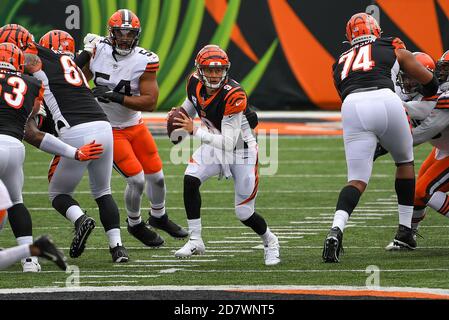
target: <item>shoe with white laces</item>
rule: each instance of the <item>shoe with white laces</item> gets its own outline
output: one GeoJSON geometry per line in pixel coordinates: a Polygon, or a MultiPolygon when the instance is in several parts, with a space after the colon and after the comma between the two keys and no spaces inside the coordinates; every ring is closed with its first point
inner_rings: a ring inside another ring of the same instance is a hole
{"type": "Polygon", "coordinates": [[[24,272],[39,272],[41,271],[41,267],[36,257],[30,257],[32,258],[27,258],[22,260],[23,273],[24,272]]]}
{"type": "Polygon", "coordinates": [[[180,258],[185,258],[189,257],[193,255],[201,255],[205,253],[205,246],[203,241],[200,237],[200,239],[189,239],[189,241],[181,248],[175,252],[175,257],[180,258]]]}
{"type": "Polygon", "coordinates": [[[281,262],[280,257],[280,251],[279,253],[280,247],[279,242],[277,237],[273,235],[273,239],[269,240],[268,244],[264,245],[264,255],[265,265],[270,266],[276,265],[280,263],[281,262]]]}

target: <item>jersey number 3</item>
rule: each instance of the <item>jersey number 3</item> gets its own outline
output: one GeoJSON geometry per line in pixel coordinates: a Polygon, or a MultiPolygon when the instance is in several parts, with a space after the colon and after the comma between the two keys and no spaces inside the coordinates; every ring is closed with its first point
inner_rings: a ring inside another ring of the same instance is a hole
{"type": "Polygon", "coordinates": [[[341,73],[341,80],[343,80],[347,77],[350,70],[355,71],[362,70],[366,72],[370,70],[374,67],[375,63],[372,59],[371,54],[371,44],[360,47],[357,49],[355,48],[349,52],[340,57],[339,64],[345,62],[341,73]]]}
{"type": "MultiPolygon", "coordinates": [[[[11,107],[15,109],[20,109],[23,105],[26,93],[28,88],[27,85],[23,79],[18,77],[8,77],[7,84],[13,87],[12,93],[3,92],[3,97],[6,103],[11,107]]],[[[5,74],[0,74],[0,79],[5,77],[5,74]]],[[[2,88],[0,84],[0,96],[2,92],[2,88]]]]}

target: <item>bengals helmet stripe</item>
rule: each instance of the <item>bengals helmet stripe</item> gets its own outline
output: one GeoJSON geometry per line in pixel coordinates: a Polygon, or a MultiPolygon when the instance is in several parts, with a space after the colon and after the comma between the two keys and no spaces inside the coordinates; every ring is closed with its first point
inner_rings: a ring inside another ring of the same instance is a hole
{"type": "Polygon", "coordinates": [[[6,69],[23,73],[24,72],[25,58],[23,52],[15,45],[11,43],[0,43],[0,69],[6,69]]]}
{"type": "Polygon", "coordinates": [[[64,31],[60,30],[51,30],[44,35],[39,41],[39,44],[44,47],[65,53],[70,55],[73,57],[75,53],[75,42],[72,36],[68,33],[64,31]]]}
{"type": "Polygon", "coordinates": [[[25,50],[34,40],[34,38],[28,30],[22,26],[17,24],[8,24],[0,28],[0,43],[9,42],[14,44],[20,48],[18,49],[25,50]]]}
{"type": "Polygon", "coordinates": [[[228,72],[231,64],[227,55],[225,51],[216,45],[207,45],[198,52],[195,61],[195,66],[200,80],[205,86],[213,89],[217,89],[224,85],[228,78],[228,72]],[[212,68],[210,67],[224,68],[224,70],[220,80],[217,84],[212,84],[205,76],[203,70],[205,68],[212,68]]]}
{"type": "Polygon", "coordinates": [[[370,15],[366,13],[362,12],[353,15],[347,23],[346,30],[346,36],[347,40],[351,43],[351,45],[374,38],[379,38],[381,34],[381,30],[375,18],[370,15]]]}

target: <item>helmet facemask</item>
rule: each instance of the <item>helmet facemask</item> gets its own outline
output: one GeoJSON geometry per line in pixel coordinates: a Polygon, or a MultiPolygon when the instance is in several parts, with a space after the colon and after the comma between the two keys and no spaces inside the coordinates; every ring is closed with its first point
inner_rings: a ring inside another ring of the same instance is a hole
{"type": "Polygon", "coordinates": [[[230,62],[228,65],[214,64],[213,65],[213,61],[210,65],[196,65],[201,80],[205,86],[211,89],[219,89],[226,81],[228,77],[228,71],[230,67],[230,62]]]}
{"type": "Polygon", "coordinates": [[[419,82],[402,71],[400,71],[398,75],[397,80],[398,83],[401,88],[401,92],[408,95],[419,93],[420,91],[421,86],[419,82]]]}
{"type": "Polygon", "coordinates": [[[449,75],[449,61],[445,60],[443,61],[439,61],[436,63],[436,67],[435,72],[437,78],[440,85],[448,81],[449,81],[448,77],[449,75]]]}
{"type": "Polygon", "coordinates": [[[119,55],[125,56],[131,53],[134,48],[138,45],[140,34],[140,29],[134,28],[112,27],[114,28],[110,28],[110,37],[115,50],[119,55]]]}

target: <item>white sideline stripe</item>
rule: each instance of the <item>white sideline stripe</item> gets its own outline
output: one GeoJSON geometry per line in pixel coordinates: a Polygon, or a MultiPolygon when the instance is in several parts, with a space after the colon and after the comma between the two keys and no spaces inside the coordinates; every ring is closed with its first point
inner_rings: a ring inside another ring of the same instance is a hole
{"type": "MultiPolygon", "coordinates": [[[[338,272],[345,273],[343,272],[356,273],[361,272],[366,274],[366,269],[333,269],[329,270],[319,269],[307,269],[309,270],[301,269],[297,269],[281,270],[275,269],[267,270],[259,269],[255,270],[245,269],[244,272],[247,273],[329,273],[338,272]]],[[[445,272],[449,271],[449,268],[432,268],[426,269],[381,269],[380,272],[423,272],[438,271],[445,272]]],[[[213,270],[181,270],[185,272],[200,273],[240,273],[244,270],[218,270],[211,269],[213,270]]]]}
{"type": "MultiPolygon", "coordinates": [[[[96,287],[92,286],[70,287],[62,287],[58,288],[52,287],[11,289],[0,289],[0,294],[15,294],[38,293],[82,292],[109,292],[132,291],[222,291],[245,290],[332,290],[366,291],[369,288],[358,286],[309,286],[287,285],[275,285],[271,286],[263,285],[224,285],[202,286],[186,286],[173,285],[169,286],[108,286],[96,287]]],[[[449,295],[449,289],[424,288],[408,287],[385,287],[371,288],[370,286],[369,291],[384,291],[393,292],[416,293],[421,293],[445,295],[449,295]]],[[[66,282],[57,282],[63,284],[66,282]]]]}

